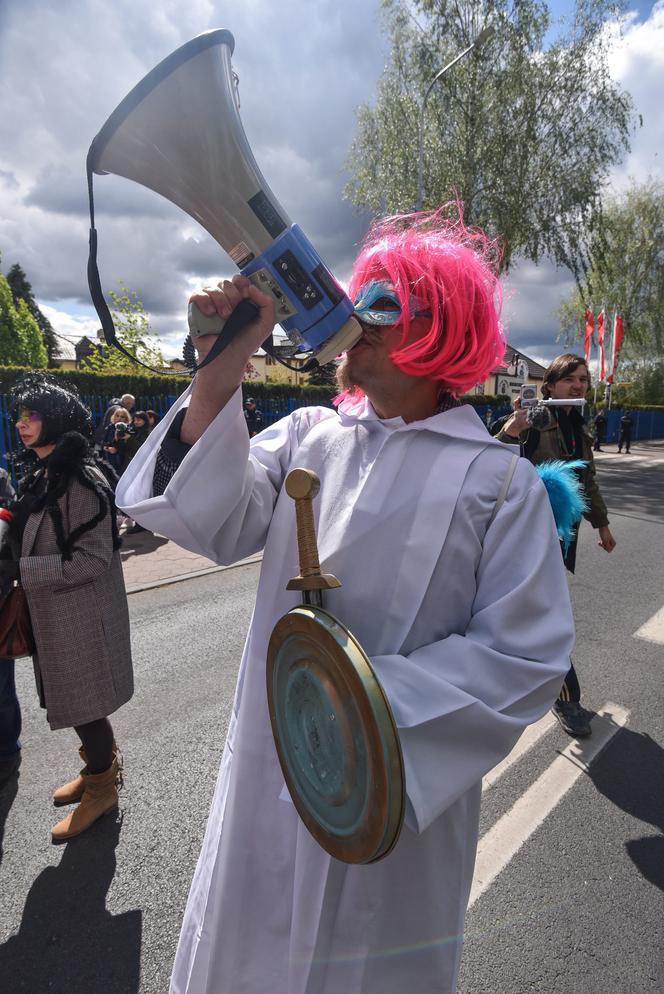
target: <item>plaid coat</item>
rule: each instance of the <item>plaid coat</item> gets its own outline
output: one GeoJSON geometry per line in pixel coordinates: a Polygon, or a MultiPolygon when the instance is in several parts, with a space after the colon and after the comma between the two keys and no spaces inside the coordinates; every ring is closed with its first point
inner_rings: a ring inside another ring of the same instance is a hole
{"type": "MultiPolygon", "coordinates": [[[[110,513],[93,529],[83,534],[76,544],[71,561],[64,561],[58,548],[50,512],[46,509],[30,515],[23,534],[20,567],[21,582],[27,596],[36,644],[34,664],[38,690],[47,710],[47,718],[52,729],[75,726],[108,716],[132,697],[133,684],[128,607],[119,552],[113,550],[110,513]]],[[[97,496],[74,478],[59,503],[66,535],[99,513],[97,496]]]]}

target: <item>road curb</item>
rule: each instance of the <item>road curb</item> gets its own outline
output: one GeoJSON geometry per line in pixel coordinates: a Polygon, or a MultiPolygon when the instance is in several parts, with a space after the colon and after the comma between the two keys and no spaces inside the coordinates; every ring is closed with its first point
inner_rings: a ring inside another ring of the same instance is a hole
{"type": "Polygon", "coordinates": [[[140,585],[126,588],[126,593],[129,595],[169,585],[191,579],[254,564],[262,561],[262,554],[227,566],[221,565],[213,566],[170,577],[164,578],[140,585]]]}

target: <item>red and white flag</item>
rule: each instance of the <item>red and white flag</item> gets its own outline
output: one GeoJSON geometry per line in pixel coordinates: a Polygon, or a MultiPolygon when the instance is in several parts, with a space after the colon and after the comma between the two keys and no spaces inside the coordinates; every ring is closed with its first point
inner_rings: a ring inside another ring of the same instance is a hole
{"type": "Polygon", "coordinates": [[[585,326],[584,349],[584,353],[586,364],[587,365],[589,361],[592,338],[594,327],[594,319],[592,309],[587,309],[585,313],[585,326]]]}
{"type": "Polygon", "coordinates": [[[619,358],[620,351],[624,337],[624,331],[623,320],[621,316],[616,313],[614,323],[613,348],[613,355],[611,375],[607,378],[607,382],[613,384],[619,358]]]}
{"type": "Polygon", "coordinates": [[[597,323],[598,333],[599,361],[599,380],[603,382],[605,375],[605,366],[604,343],[605,332],[604,323],[604,313],[602,310],[598,317],[598,325],[597,323]]]}

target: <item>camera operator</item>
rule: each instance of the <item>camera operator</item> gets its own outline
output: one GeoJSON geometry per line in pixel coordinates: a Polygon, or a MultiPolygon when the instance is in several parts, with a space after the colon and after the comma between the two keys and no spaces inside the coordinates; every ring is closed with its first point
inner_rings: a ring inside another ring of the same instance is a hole
{"type": "Polygon", "coordinates": [[[127,448],[127,443],[134,432],[131,415],[124,407],[119,407],[112,415],[105,435],[103,447],[104,457],[114,469],[116,473],[120,476],[128,464],[130,457],[130,453],[127,448]]]}
{"type": "MultiPolygon", "coordinates": [[[[617,545],[610,531],[606,507],[597,484],[593,456],[593,439],[578,408],[573,405],[547,408],[543,421],[532,417],[520,398],[516,398],[513,413],[493,424],[491,433],[502,442],[521,445],[521,454],[535,465],[550,460],[578,459],[585,462],[585,467],[578,471],[588,509],[584,516],[598,532],[599,538],[598,544],[608,553],[617,545]]],[[[562,354],[553,360],[545,372],[542,388],[543,399],[563,400],[584,398],[590,386],[590,377],[584,359],[573,354],[562,354]]],[[[570,668],[552,710],[564,730],[570,735],[578,738],[588,737],[592,732],[587,714],[580,704],[580,684],[574,667],[570,659],[570,668]]],[[[563,555],[564,563],[569,572],[574,573],[579,530],[563,555]]]]}

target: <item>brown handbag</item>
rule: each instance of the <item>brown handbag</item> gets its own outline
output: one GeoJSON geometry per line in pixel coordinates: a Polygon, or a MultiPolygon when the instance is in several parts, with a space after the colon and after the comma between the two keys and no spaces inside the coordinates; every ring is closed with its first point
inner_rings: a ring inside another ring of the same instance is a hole
{"type": "Polygon", "coordinates": [[[19,583],[11,589],[0,606],[0,658],[14,659],[26,655],[32,655],[35,650],[35,643],[26,595],[19,583]]]}

